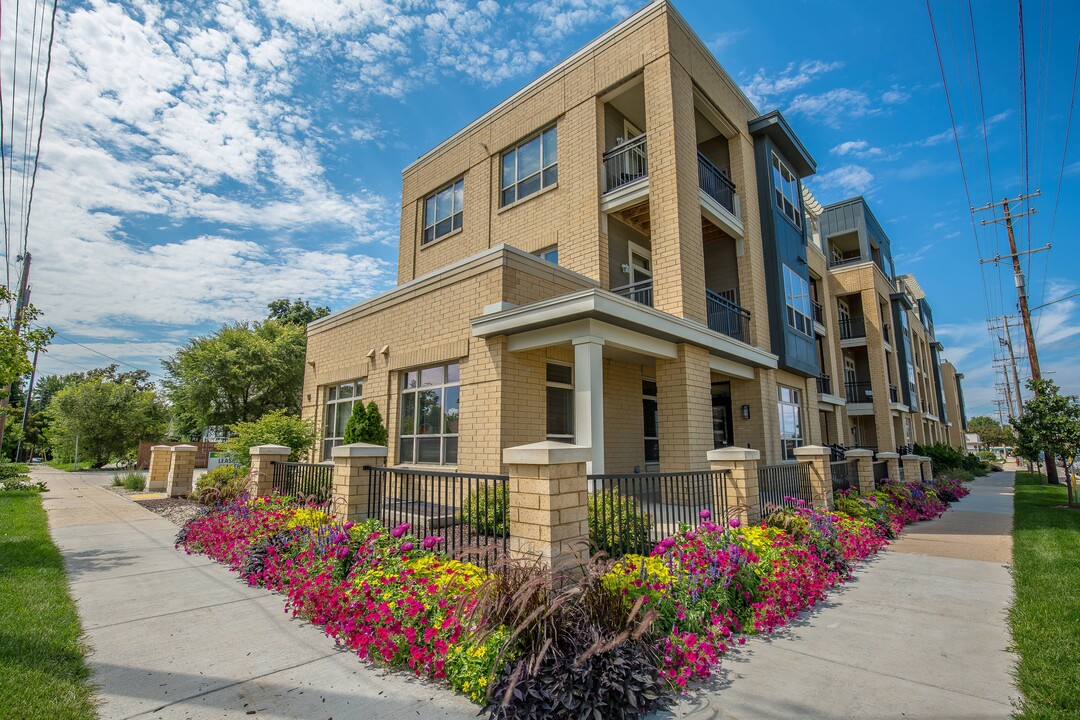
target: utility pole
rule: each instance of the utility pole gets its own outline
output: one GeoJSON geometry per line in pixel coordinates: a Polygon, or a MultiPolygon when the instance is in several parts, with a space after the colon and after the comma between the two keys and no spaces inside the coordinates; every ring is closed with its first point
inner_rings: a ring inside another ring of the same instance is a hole
{"type": "Polygon", "coordinates": [[[997,411],[999,419],[999,425],[1004,426],[1003,414],[1002,410],[1004,405],[1006,405],[1006,400],[1000,398],[992,401],[997,407],[997,411]]]}
{"type": "MultiPolygon", "coordinates": [[[[1020,260],[1020,256],[1051,249],[1049,243],[1044,247],[1022,252],[1018,252],[1013,226],[1013,219],[1036,213],[1036,208],[1030,208],[1019,214],[1011,214],[1008,197],[997,203],[992,202],[977,210],[991,210],[999,205],[1002,209],[1004,217],[981,221],[984,225],[1001,221],[1005,223],[1014,273],[1021,319],[1024,328],[1029,364],[1033,380],[1041,380],[1041,374],[1028,303],[1025,281],[1020,260]]],[[[1049,483],[1058,484],[1056,465],[1050,453],[1046,453],[1047,479],[1049,483]]],[[[1019,203],[1041,195],[1041,189],[1032,194],[1019,196],[1012,202],[1019,203]]],[[[994,257],[980,262],[992,262],[996,265],[1002,258],[999,254],[994,257]]]]}
{"type": "Polygon", "coordinates": [[[21,428],[21,436],[18,441],[15,460],[18,461],[20,456],[22,442],[25,437],[25,433],[28,417],[32,394],[36,379],[36,374],[40,350],[39,348],[35,348],[33,367],[30,382],[27,391],[25,399],[21,428]]]}

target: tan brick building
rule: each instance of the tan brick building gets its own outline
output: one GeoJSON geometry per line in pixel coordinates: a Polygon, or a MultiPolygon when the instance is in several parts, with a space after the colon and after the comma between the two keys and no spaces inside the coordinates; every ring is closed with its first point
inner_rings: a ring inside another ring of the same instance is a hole
{"type": "MultiPolygon", "coordinates": [[[[706,451],[729,444],[761,450],[763,463],[790,461],[797,445],[850,442],[845,391],[819,392],[819,376],[844,373],[836,294],[856,296],[884,319],[897,288],[881,274],[860,266],[838,273],[810,236],[800,180],[816,170],[813,159],[778,111],[761,116],[670,4],[661,0],[645,7],[431,150],[403,171],[398,288],[310,324],[303,413],[314,420],[322,438],[315,459],[329,458],[357,397],[378,403],[391,431],[388,463],[452,466],[464,471],[500,471],[502,449],[549,438],[591,447],[590,472],[707,468],[706,451]]],[[[867,341],[865,358],[896,378],[900,365],[867,341]]],[[[882,448],[900,444],[889,406],[880,416],[882,448]]],[[[913,432],[935,433],[923,420],[913,432]]],[[[869,321],[878,333],[887,320],[869,321]]]]}

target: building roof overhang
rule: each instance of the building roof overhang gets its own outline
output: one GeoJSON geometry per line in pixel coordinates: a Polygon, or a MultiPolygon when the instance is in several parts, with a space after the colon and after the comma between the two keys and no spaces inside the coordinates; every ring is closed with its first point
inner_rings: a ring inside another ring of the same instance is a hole
{"type": "Polygon", "coordinates": [[[779,110],[774,110],[748,122],[748,128],[751,135],[757,137],[763,135],[769,137],[772,141],[784,154],[787,160],[793,164],[793,168],[800,178],[809,176],[816,172],[816,162],[796,135],[779,110]]]}

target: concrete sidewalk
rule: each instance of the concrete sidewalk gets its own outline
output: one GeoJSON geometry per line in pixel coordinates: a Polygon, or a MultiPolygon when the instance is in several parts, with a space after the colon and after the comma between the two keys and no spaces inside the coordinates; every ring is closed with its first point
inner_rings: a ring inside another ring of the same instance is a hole
{"type": "Polygon", "coordinates": [[[974,482],[971,495],[953,506],[941,519],[912,526],[890,548],[860,567],[851,583],[837,590],[809,615],[770,638],[752,638],[741,651],[724,657],[726,676],[716,685],[684,699],[672,710],[676,717],[770,720],[775,718],[948,720],[1009,718],[1018,695],[1011,673],[1015,658],[1008,651],[1007,611],[1012,599],[1011,548],[1013,472],[1000,472],[974,482]]]}
{"type": "Polygon", "coordinates": [[[281,596],[248,586],[227,570],[201,556],[188,556],[172,548],[176,525],[103,487],[112,476],[73,474],[46,467],[33,469],[33,478],[47,481],[51,492],[42,495],[53,537],[67,562],[70,584],[92,652],[88,657],[101,702],[101,718],[339,718],[473,718],[479,709],[464,698],[399,674],[385,675],[364,665],[353,653],[338,650],[319,629],[289,618],[281,596]]]}

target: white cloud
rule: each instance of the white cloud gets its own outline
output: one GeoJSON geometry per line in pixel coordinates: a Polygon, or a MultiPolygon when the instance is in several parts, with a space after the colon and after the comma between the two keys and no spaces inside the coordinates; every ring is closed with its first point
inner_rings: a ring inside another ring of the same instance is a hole
{"type": "Polygon", "coordinates": [[[788,112],[795,114],[800,114],[834,128],[841,128],[846,121],[878,113],[879,109],[873,107],[867,94],[861,91],[847,88],[836,88],[817,95],[799,94],[789,103],[788,112]]]}
{"type": "Polygon", "coordinates": [[[726,49],[732,45],[739,39],[749,33],[749,29],[744,28],[737,30],[729,30],[718,33],[706,42],[707,47],[715,54],[720,52],[726,49]]]}
{"type": "Polygon", "coordinates": [[[819,60],[808,60],[796,65],[792,62],[780,73],[770,73],[763,68],[759,69],[749,81],[742,85],[743,91],[754,104],[759,107],[766,105],[773,96],[784,95],[805,86],[821,75],[843,67],[843,62],[827,62],[819,60]]]}
{"type": "Polygon", "coordinates": [[[845,156],[850,155],[860,159],[881,157],[885,155],[885,151],[879,147],[871,146],[866,140],[858,140],[854,141],[846,141],[832,148],[831,152],[836,155],[845,156]]]}
{"type": "Polygon", "coordinates": [[[933,147],[948,142],[952,142],[955,136],[952,127],[939,133],[937,133],[914,143],[918,146],[923,147],[933,147]]]}
{"type": "Polygon", "coordinates": [[[910,97],[910,93],[896,85],[894,85],[891,89],[881,94],[881,101],[886,104],[889,105],[899,104],[907,101],[910,97]]]}
{"type": "Polygon", "coordinates": [[[864,194],[870,190],[873,184],[874,176],[867,168],[859,165],[849,164],[815,176],[812,181],[815,194],[823,197],[827,195],[840,195],[845,196],[864,194]]]}

